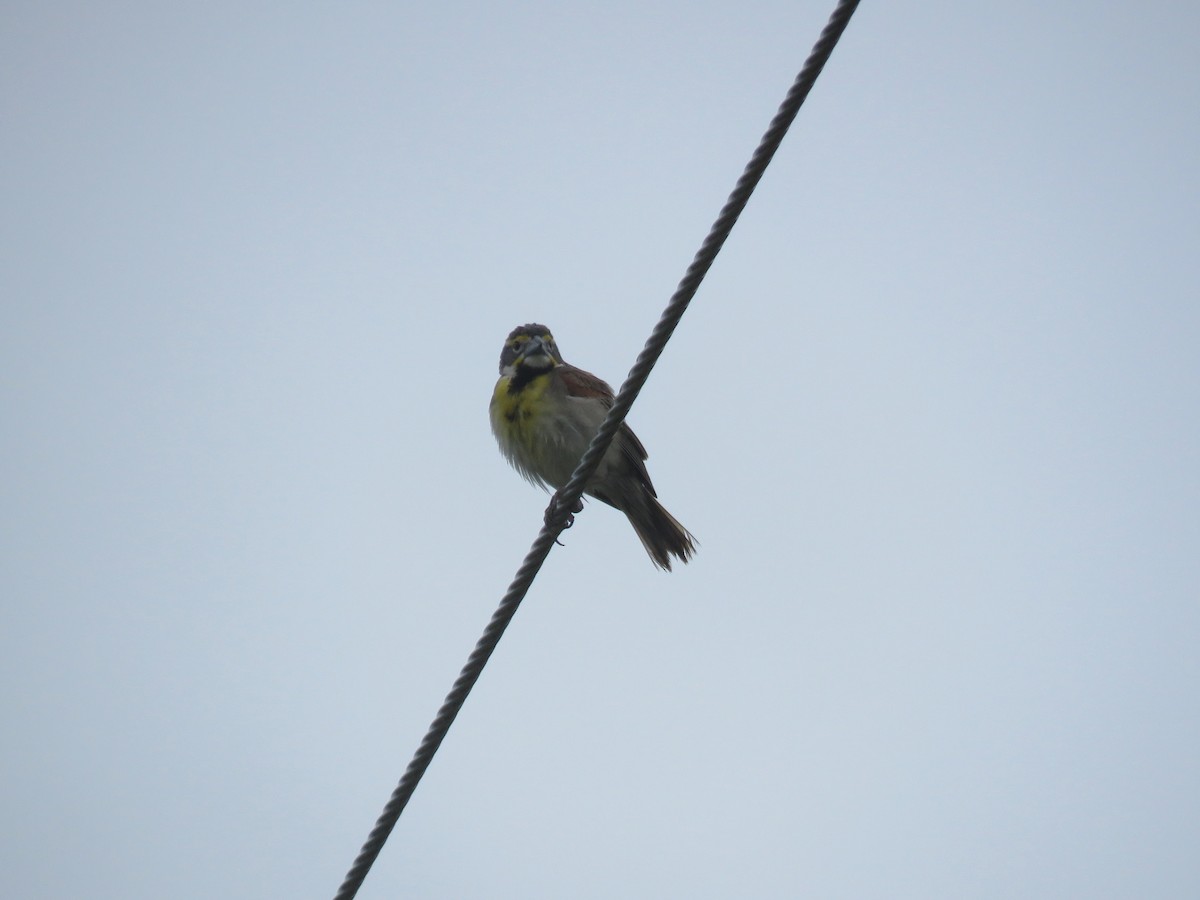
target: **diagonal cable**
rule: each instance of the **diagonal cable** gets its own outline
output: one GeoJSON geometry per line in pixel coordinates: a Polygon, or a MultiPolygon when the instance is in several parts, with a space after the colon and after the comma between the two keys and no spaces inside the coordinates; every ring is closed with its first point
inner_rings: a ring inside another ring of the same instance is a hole
{"type": "Polygon", "coordinates": [[[757,185],[858,6],[860,0],[840,0],[750,160],[665,309],[617,395],[608,414],[568,482],[558,493],[546,521],[451,689],[336,894],[334,900],[353,900],[462,706],[565,525],[567,513],[581,497],[583,489],[615,435],[757,185]]]}

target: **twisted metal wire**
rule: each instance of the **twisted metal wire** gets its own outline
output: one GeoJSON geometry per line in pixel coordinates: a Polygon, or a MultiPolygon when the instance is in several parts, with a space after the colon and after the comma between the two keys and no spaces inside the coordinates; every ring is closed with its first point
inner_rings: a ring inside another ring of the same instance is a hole
{"type": "Polygon", "coordinates": [[[757,185],[858,6],[860,0],[840,0],[750,160],[670,300],[617,395],[613,405],[567,484],[558,492],[547,511],[546,520],[509,587],[443,703],[333,900],[352,900],[356,894],[502,636],[565,525],[586,484],[615,435],[757,185]]]}

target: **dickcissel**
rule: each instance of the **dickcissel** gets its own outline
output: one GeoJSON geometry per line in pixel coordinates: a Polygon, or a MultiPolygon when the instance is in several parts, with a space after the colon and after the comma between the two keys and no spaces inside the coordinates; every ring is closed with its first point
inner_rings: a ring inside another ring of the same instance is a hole
{"type": "MultiPolygon", "coordinates": [[[[499,361],[500,375],[490,403],[491,426],[503,455],[530,483],[557,490],[564,487],[615,400],[612,388],[598,377],[564,362],[549,329],[539,323],[517,326],[506,338],[499,361]]],[[[694,537],[659,503],[645,464],[648,452],[627,424],[622,424],[585,488],[585,493],[625,513],[654,564],[669,572],[673,556],[686,563],[695,552],[694,537]]]]}

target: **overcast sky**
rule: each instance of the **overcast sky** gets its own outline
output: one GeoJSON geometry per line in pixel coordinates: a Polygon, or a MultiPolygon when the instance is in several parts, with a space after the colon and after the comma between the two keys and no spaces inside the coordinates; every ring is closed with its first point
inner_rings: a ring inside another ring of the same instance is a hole
{"type": "MultiPolygon", "coordinates": [[[[555,549],[364,886],[360,898],[1128,898],[1200,896],[1200,12],[1192,2],[968,2],[864,3],[631,414],[662,501],[701,541],[696,560],[668,575],[654,569],[622,515],[591,503],[555,549]]],[[[16,898],[331,898],[539,528],[547,497],[508,469],[489,432],[487,408],[504,335],[524,321],[549,324],[566,358],[619,385],[829,15],[834,2],[661,3],[5,3],[0,14],[0,509],[0,896],[16,898]]]]}

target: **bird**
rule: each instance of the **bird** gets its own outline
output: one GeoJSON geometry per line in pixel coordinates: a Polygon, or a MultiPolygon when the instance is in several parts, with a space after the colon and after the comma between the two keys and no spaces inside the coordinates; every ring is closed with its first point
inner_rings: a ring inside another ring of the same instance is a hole
{"type": "MultiPolygon", "coordinates": [[[[505,458],[524,478],[535,485],[557,491],[564,487],[614,402],[613,388],[599,377],[565,362],[548,327],[534,323],[515,327],[504,342],[499,361],[499,376],[489,406],[492,431],[505,458]]],[[[659,503],[646,466],[647,450],[628,425],[622,423],[583,492],[624,513],[656,567],[670,572],[673,558],[685,563],[695,554],[696,538],[659,503]]]]}

